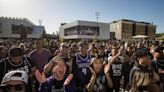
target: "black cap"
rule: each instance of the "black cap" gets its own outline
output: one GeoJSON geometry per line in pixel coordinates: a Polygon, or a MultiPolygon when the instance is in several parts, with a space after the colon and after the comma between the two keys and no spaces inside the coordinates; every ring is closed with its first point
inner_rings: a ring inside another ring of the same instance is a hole
{"type": "Polygon", "coordinates": [[[23,54],[23,50],[19,47],[12,47],[9,51],[10,56],[17,57],[18,56],[22,56],[23,54]]]}

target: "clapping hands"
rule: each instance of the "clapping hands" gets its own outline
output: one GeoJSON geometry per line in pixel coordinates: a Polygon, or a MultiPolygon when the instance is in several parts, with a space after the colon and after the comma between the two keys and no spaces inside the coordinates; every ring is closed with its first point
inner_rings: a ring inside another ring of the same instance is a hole
{"type": "Polygon", "coordinates": [[[46,76],[43,71],[41,74],[40,71],[37,69],[35,72],[35,76],[38,81],[38,82],[42,84],[46,82],[46,76]]]}

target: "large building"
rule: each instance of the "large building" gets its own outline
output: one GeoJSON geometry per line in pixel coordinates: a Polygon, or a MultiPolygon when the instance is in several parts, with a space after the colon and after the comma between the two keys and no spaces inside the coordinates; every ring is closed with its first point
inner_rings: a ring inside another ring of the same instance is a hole
{"type": "Polygon", "coordinates": [[[129,20],[123,19],[120,20],[111,22],[110,25],[110,32],[114,34],[112,35],[115,35],[115,38],[121,40],[119,39],[126,40],[130,40],[134,37],[132,36],[140,35],[144,35],[148,37],[147,39],[152,40],[156,39],[155,38],[156,30],[156,25],[151,24],[153,23],[142,22],[129,20]]]}
{"type": "Polygon", "coordinates": [[[111,22],[111,23],[92,22],[88,21],[82,21],[78,20],[70,23],[65,23],[61,24],[59,31],[59,37],[63,39],[93,39],[95,38],[99,40],[115,39],[122,40],[130,40],[135,36],[139,35],[143,35],[147,36],[147,39],[152,40],[156,39],[155,38],[156,30],[156,25],[151,24],[153,23],[143,22],[136,21],[130,20],[122,19],[120,20],[111,22]]]}
{"type": "Polygon", "coordinates": [[[37,38],[41,37],[45,30],[44,26],[37,26],[30,21],[26,18],[21,19],[19,18],[14,18],[4,17],[0,17],[0,39],[14,39],[12,38],[20,39],[26,37],[24,36],[28,36],[25,38],[37,38]]]}
{"type": "Polygon", "coordinates": [[[105,40],[110,39],[109,23],[94,22],[88,21],[84,21],[79,20],[69,23],[65,23],[61,24],[59,31],[59,37],[63,39],[92,39],[105,40]]]}

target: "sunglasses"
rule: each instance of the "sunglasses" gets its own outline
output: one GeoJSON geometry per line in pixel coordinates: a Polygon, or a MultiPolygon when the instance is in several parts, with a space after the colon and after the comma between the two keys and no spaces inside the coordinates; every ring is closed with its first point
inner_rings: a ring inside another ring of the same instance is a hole
{"type": "Polygon", "coordinates": [[[17,85],[8,85],[5,87],[7,90],[7,92],[9,92],[13,90],[15,90],[17,92],[22,92],[25,87],[25,85],[23,84],[19,84],[17,85]]]}

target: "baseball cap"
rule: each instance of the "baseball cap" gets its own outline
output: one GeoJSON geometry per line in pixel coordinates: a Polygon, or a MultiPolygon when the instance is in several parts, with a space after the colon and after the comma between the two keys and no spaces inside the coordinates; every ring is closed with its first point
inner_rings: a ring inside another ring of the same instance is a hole
{"type": "Polygon", "coordinates": [[[23,54],[23,50],[19,47],[11,47],[10,51],[9,49],[9,54],[12,56],[17,57],[18,56],[22,56],[23,54]]]}
{"type": "Polygon", "coordinates": [[[21,81],[27,84],[28,84],[28,76],[26,72],[21,70],[13,70],[15,71],[11,71],[5,74],[5,77],[4,75],[3,79],[1,83],[1,86],[5,86],[6,84],[5,83],[12,80],[16,80],[21,81]]]}

